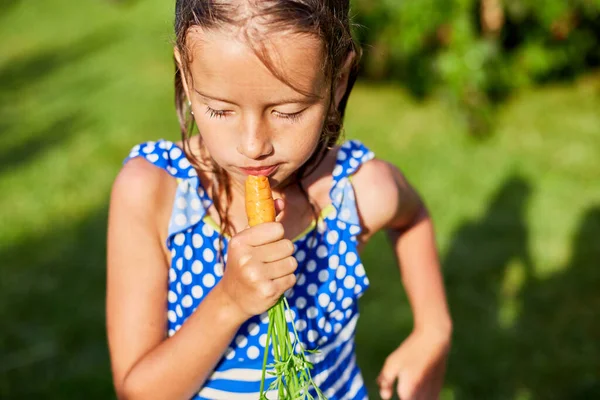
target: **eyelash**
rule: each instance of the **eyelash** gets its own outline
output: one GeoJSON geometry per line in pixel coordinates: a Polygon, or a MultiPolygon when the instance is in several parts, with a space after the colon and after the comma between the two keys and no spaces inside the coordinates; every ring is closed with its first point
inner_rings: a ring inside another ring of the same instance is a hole
{"type": "Polygon", "coordinates": [[[208,114],[210,118],[216,118],[218,119],[226,117],[227,113],[227,111],[223,110],[216,110],[211,108],[207,106],[206,109],[206,114],[208,114]]]}
{"type": "Polygon", "coordinates": [[[304,110],[297,111],[299,112],[289,114],[277,112],[274,113],[279,117],[287,120],[291,122],[291,123],[295,123],[299,121],[301,119],[304,110]]]}
{"type": "MultiPolygon", "coordinates": [[[[295,113],[289,114],[279,112],[275,111],[275,113],[278,117],[283,119],[288,120],[293,123],[297,122],[301,119],[304,109],[295,113]]],[[[216,110],[206,105],[206,114],[208,114],[210,118],[214,118],[219,119],[226,117],[229,111],[225,110],[216,110]]]]}

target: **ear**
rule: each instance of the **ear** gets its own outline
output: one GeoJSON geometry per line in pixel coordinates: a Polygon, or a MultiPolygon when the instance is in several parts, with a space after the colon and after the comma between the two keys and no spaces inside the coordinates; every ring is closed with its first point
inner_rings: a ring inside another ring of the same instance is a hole
{"type": "Polygon", "coordinates": [[[182,58],[181,54],[177,46],[175,46],[174,49],[174,57],[178,67],[178,69],[177,73],[180,74],[181,79],[186,96],[188,100],[191,98],[190,95],[188,87],[187,80],[185,75],[181,58],[182,58]]]}
{"type": "Polygon", "coordinates": [[[335,88],[335,106],[337,110],[341,101],[345,93],[348,86],[349,77],[352,66],[356,56],[356,52],[351,51],[348,55],[340,72],[336,79],[335,88]]]}

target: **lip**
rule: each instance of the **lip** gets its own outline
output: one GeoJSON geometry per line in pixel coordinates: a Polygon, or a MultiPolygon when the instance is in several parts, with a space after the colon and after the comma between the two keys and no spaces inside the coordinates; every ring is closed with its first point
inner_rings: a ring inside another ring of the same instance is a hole
{"type": "Polygon", "coordinates": [[[278,164],[275,165],[259,167],[241,167],[239,168],[244,174],[249,175],[256,175],[269,176],[275,172],[279,166],[278,164]]]}

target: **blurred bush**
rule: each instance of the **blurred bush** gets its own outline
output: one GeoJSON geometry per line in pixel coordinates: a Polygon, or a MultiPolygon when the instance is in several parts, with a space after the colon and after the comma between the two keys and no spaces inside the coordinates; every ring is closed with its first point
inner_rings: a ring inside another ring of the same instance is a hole
{"type": "Polygon", "coordinates": [[[570,79],[583,72],[600,64],[600,0],[352,0],[353,12],[357,26],[355,33],[364,48],[363,77],[372,80],[391,79],[401,81],[416,97],[424,97],[435,92],[442,93],[459,113],[470,132],[476,135],[487,135],[493,127],[494,106],[513,92],[533,84],[560,79],[570,79]]]}

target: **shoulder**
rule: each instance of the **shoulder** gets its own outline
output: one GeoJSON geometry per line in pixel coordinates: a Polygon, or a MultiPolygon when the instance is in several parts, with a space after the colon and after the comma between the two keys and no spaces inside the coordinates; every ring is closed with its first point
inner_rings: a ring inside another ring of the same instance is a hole
{"type": "Polygon", "coordinates": [[[146,203],[144,200],[149,200],[174,183],[176,181],[165,170],[158,168],[140,156],[127,161],[118,174],[112,186],[112,198],[122,199],[127,202],[142,203],[138,205],[146,203]]]}
{"type": "Polygon", "coordinates": [[[413,212],[420,202],[419,196],[411,186],[399,168],[390,162],[375,158],[362,164],[353,176],[352,181],[355,192],[358,211],[365,231],[365,235],[369,236],[379,230],[394,226],[402,225],[406,218],[406,214],[413,212]]]}
{"type": "Polygon", "coordinates": [[[373,211],[377,211],[377,215],[381,217],[388,215],[392,215],[399,196],[397,184],[397,176],[400,172],[397,167],[386,161],[375,158],[362,165],[352,177],[352,182],[355,192],[358,207],[363,217],[370,217],[373,211]]]}
{"type": "Polygon", "coordinates": [[[168,218],[177,183],[175,179],[166,171],[157,167],[142,157],[137,157],[128,160],[122,168],[113,183],[110,202],[111,214],[117,214],[119,218],[130,220],[134,219],[143,224],[152,224],[159,228],[168,226],[168,218]]]}
{"type": "Polygon", "coordinates": [[[397,195],[397,190],[395,189],[396,183],[401,173],[399,169],[389,162],[376,158],[362,164],[353,176],[352,181],[358,196],[366,195],[372,197],[385,195],[386,198],[397,195]]]}

